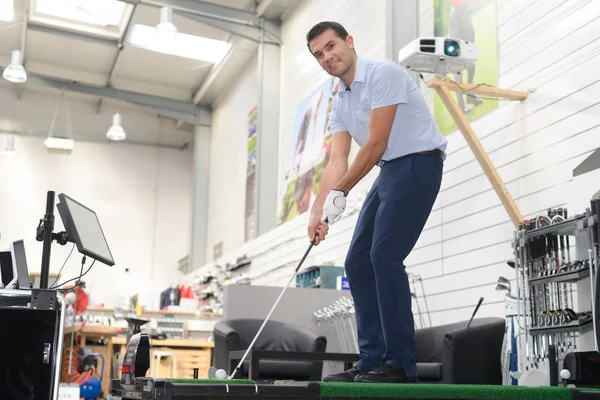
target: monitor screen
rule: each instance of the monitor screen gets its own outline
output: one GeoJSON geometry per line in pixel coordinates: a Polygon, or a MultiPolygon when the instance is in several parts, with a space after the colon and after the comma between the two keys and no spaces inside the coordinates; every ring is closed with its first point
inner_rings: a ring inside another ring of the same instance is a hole
{"type": "Polygon", "coordinates": [[[13,263],[12,259],[12,255],[11,251],[0,251],[0,272],[2,280],[3,287],[7,289],[13,289],[16,287],[17,279],[16,269],[13,263]]]}
{"type": "Polygon", "coordinates": [[[111,266],[114,265],[114,260],[105,237],[97,216],[95,212],[69,197],[63,194],[59,194],[59,198],[62,202],[57,205],[68,235],[76,243],[79,252],[101,262],[111,266]]]}
{"type": "Polygon", "coordinates": [[[13,241],[12,250],[13,262],[16,268],[18,280],[18,284],[20,289],[30,289],[30,284],[28,267],[26,257],[24,242],[23,240],[13,241]]]}

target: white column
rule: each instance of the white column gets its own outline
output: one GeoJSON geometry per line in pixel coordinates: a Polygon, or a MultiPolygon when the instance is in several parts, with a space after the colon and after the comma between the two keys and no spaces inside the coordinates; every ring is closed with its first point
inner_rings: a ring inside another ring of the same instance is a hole
{"type": "MultiPolygon", "coordinates": [[[[398,63],[398,51],[411,41],[419,36],[419,0],[387,0],[386,7],[386,58],[398,63]]],[[[408,73],[418,86],[419,84],[419,78],[418,73],[412,72],[408,73]]]]}
{"type": "Polygon", "coordinates": [[[260,43],[259,48],[258,59],[259,71],[258,76],[259,84],[257,132],[257,151],[255,213],[255,235],[259,236],[276,227],[277,223],[277,203],[278,151],[280,92],[280,63],[281,51],[279,45],[260,43]]]}
{"type": "Polygon", "coordinates": [[[192,226],[191,239],[190,260],[191,270],[197,269],[206,264],[208,213],[209,168],[210,160],[210,126],[197,123],[195,127],[194,147],[192,209],[192,226]]]}

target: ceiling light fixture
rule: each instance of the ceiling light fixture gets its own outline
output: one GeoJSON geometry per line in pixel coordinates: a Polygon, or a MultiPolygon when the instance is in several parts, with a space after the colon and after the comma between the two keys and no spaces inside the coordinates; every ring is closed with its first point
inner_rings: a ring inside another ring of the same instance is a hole
{"type": "Polygon", "coordinates": [[[160,21],[156,28],[160,38],[170,40],[174,39],[177,34],[177,29],[172,22],[172,9],[169,7],[162,7],[160,10],[160,21]]]}
{"type": "Polygon", "coordinates": [[[3,0],[1,1],[0,2],[0,20],[10,22],[14,19],[14,1],[12,0],[3,0]]]}
{"type": "Polygon", "coordinates": [[[14,50],[11,55],[11,63],[4,69],[3,74],[3,78],[10,82],[19,83],[24,83],[27,79],[27,73],[22,65],[23,59],[22,52],[19,50],[14,50]]]}
{"type": "Polygon", "coordinates": [[[69,151],[72,151],[74,147],[74,140],[67,138],[49,136],[45,141],[45,146],[49,149],[69,151]]]}
{"type": "Polygon", "coordinates": [[[14,136],[10,135],[7,138],[6,142],[6,146],[3,152],[3,157],[12,158],[16,156],[17,154],[15,148],[15,143],[14,136]]]}
{"type": "Polygon", "coordinates": [[[113,125],[109,129],[106,136],[109,140],[116,141],[121,141],[126,138],[126,134],[122,126],[121,117],[119,113],[115,113],[113,117],[113,125]]]}

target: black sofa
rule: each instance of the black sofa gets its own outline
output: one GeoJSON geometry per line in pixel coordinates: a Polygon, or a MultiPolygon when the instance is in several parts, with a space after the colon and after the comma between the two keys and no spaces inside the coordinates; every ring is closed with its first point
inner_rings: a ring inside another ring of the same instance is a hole
{"type": "Polygon", "coordinates": [[[501,360],[502,345],[505,331],[505,320],[501,318],[482,318],[473,320],[467,329],[467,321],[417,330],[415,334],[417,367],[420,381],[424,383],[477,384],[502,385],[501,360]]]}
{"type": "MultiPolygon", "coordinates": [[[[252,348],[256,350],[263,350],[277,352],[325,353],[327,345],[327,338],[300,326],[269,320],[252,348]]],[[[246,351],[264,320],[259,319],[237,319],[221,321],[216,324],[213,330],[214,342],[214,366],[231,374],[239,362],[240,357],[236,362],[230,363],[231,352],[246,351]]],[[[281,379],[302,381],[321,380],[323,363],[303,360],[283,359],[258,359],[258,366],[260,380],[281,379]]],[[[234,378],[249,377],[250,362],[247,357],[246,360],[234,378]]]]}

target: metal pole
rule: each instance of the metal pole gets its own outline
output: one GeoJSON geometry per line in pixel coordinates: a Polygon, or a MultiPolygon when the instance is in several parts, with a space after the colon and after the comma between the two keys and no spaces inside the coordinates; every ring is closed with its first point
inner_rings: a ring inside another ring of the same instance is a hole
{"type": "Polygon", "coordinates": [[[42,259],[40,281],[40,289],[47,289],[48,286],[50,259],[52,240],[52,236],[54,227],[54,215],[53,211],[54,207],[55,193],[54,191],[47,191],[46,211],[44,218],[43,241],[42,259]]]}

